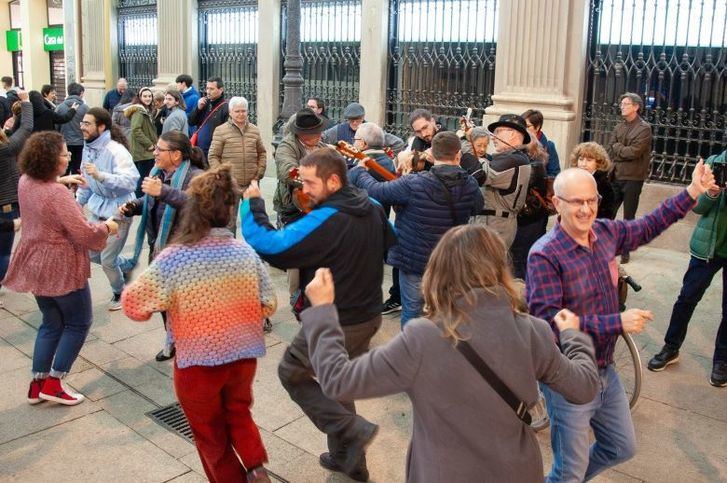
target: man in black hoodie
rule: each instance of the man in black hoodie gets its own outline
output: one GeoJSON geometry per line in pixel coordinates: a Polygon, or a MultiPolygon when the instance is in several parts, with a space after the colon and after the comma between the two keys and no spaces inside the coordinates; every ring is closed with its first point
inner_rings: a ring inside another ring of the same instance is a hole
{"type": "MultiPolygon", "coordinates": [[[[280,269],[300,268],[300,283],[303,288],[314,278],[316,268],[329,267],[334,277],[341,328],[345,337],[345,347],[352,359],[368,350],[370,340],[381,325],[383,265],[387,250],[396,242],[395,234],[380,205],[371,201],[365,192],[348,184],[346,164],[342,156],[331,148],[321,148],[301,159],[299,170],[304,193],[310,197],[315,207],[310,213],[276,231],[270,223],[256,183],[245,192],[241,212],[243,238],[270,264],[280,269]]],[[[368,479],[364,449],[376,434],[377,426],[356,414],[353,402],[337,402],[326,397],[317,382],[309,359],[306,339],[301,329],[287,349],[279,366],[280,380],[293,399],[319,429],[327,434],[329,451],[320,456],[321,465],[333,471],[342,471],[355,480],[364,481],[368,479]]],[[[303,309],[310,304],[303,299],[297,308],[303,309]]]]}

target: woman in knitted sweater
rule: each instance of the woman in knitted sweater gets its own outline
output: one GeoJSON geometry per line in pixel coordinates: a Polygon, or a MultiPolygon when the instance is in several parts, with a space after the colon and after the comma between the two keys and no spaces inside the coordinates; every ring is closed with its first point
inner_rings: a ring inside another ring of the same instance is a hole
{"type": "Polygon", "coordinates": [[[189,422],[204,469],[210,481],[243,482],[247,471],[247,481],[269,481],[262,464],[267,461],[266,451],[251,415],[252,389],[257,359],[265,354],[263,320],[276,310],[276,298],[269,274],[259,257],[245,241],[236,240],[226,228],[237,189],[228,164],[193,178],[187,191],[188,197],[175,238],[154,260],[144,273],[123,291],[122,304],[127,317],[139,321],[148,320],[153,312],[167,311],[177,350],[174,371],[175,392],[189,422]]]}
{"type": "Polygon", "coordinates": [[[47,400],[66,405],[74,405],[84,401],[83,396],[64,389],[60,381],[70,370],[84,343],[92,322],[92,304],[88,281],[90,274],[89,250],[100,250],[105,246],[108,235],[118,232],[118,224],[112,219],[99,223],[89,223],[68,189],[55,180],[67,170],[70,157],[63,136],[57,132],[34,133],[29,139],[20,155],[20,167],[23,174],[19,182],[18,192],[23,222],[23,234],[11,261],[4,284],[7,288],[19,292],[32,292],[43,317],[34,346],[32,368],[34,378],[29,385],[28,402],[33,405],[47,400]]]}

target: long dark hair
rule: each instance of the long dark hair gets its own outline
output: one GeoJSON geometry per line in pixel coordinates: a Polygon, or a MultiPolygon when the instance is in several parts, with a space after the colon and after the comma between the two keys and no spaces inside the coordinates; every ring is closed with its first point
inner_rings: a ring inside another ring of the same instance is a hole
{"type": "Polygon", "coordinates": [[[110,133],[111,139],[124,146],[128,151],[129,147],[128,140],[120,127],[112,123],[110,114],[104,109],[100,107],[93,107],[88,110],[86,114],[93,116],[97,125],[102,124],[110,133]]]}
{"type": "Polygon", "coordinates": [[[207,168],[204,152],[198,147],[192,145],[187,135],[179,131],[173,130],[175,131],[169,131],[161,135],[159,139],[167,143],[172,150],[177,150],[181,152],[183,159],[188,159],[191,165],[203,170],[207,168]]]}
{"type": "Polygon", "coordinates": [[[192,179],[186,191],[188,198],[182,211],[181,219],[172,243],[187,245],[195,244],[207,236],[211,228],[220,227],[226,227],[229,222],[231,209],[235,204],[240,191],[231,172],[231,166],[228,162],[217,167],[192,179]]]}

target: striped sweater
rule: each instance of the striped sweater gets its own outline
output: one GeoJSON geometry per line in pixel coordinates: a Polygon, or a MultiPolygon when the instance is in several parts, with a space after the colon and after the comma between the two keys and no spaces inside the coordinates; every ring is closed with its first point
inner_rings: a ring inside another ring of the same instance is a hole
{"type": "Polygon", "coordinates": [[[148,320],[153,312],[166,311],[176,346],[176,363],[179,368],[194,366],[218,366],[242,359],[262,357],[265,353],[263,319],[273,314],[277,303],[271,280],[266,268],[258,256],[246,242],[234,239],[231,232],[225,228],[213,228],[207,237],[194,245],[170,245],[161,252],[142,275],[125,289],[122,295],[122,305],[127,316],[136,321],[148,320]]]}

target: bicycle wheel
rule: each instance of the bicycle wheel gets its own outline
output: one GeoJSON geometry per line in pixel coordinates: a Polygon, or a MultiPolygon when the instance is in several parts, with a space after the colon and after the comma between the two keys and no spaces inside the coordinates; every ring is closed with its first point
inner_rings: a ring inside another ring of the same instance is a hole
{"type": "Polygon", "coordinates": [[[642,369],[640,357],[638,350],[631,336],[626,333],[624,333],[618,338],[614,352],[614,361],[615,367],[623,385],[629,401],[629,406],[633,410],[637,404],[641,388],[642,378],[642,369]]]}
{"type": "Polygon", "coordinates": [[[539,389],[539,400],[529,411],[532,419],[530,424],[533,429],[538,432],[544,429],[549,426],[549,418],[547,412],[545,400],[543,393],[539,389]]]}

